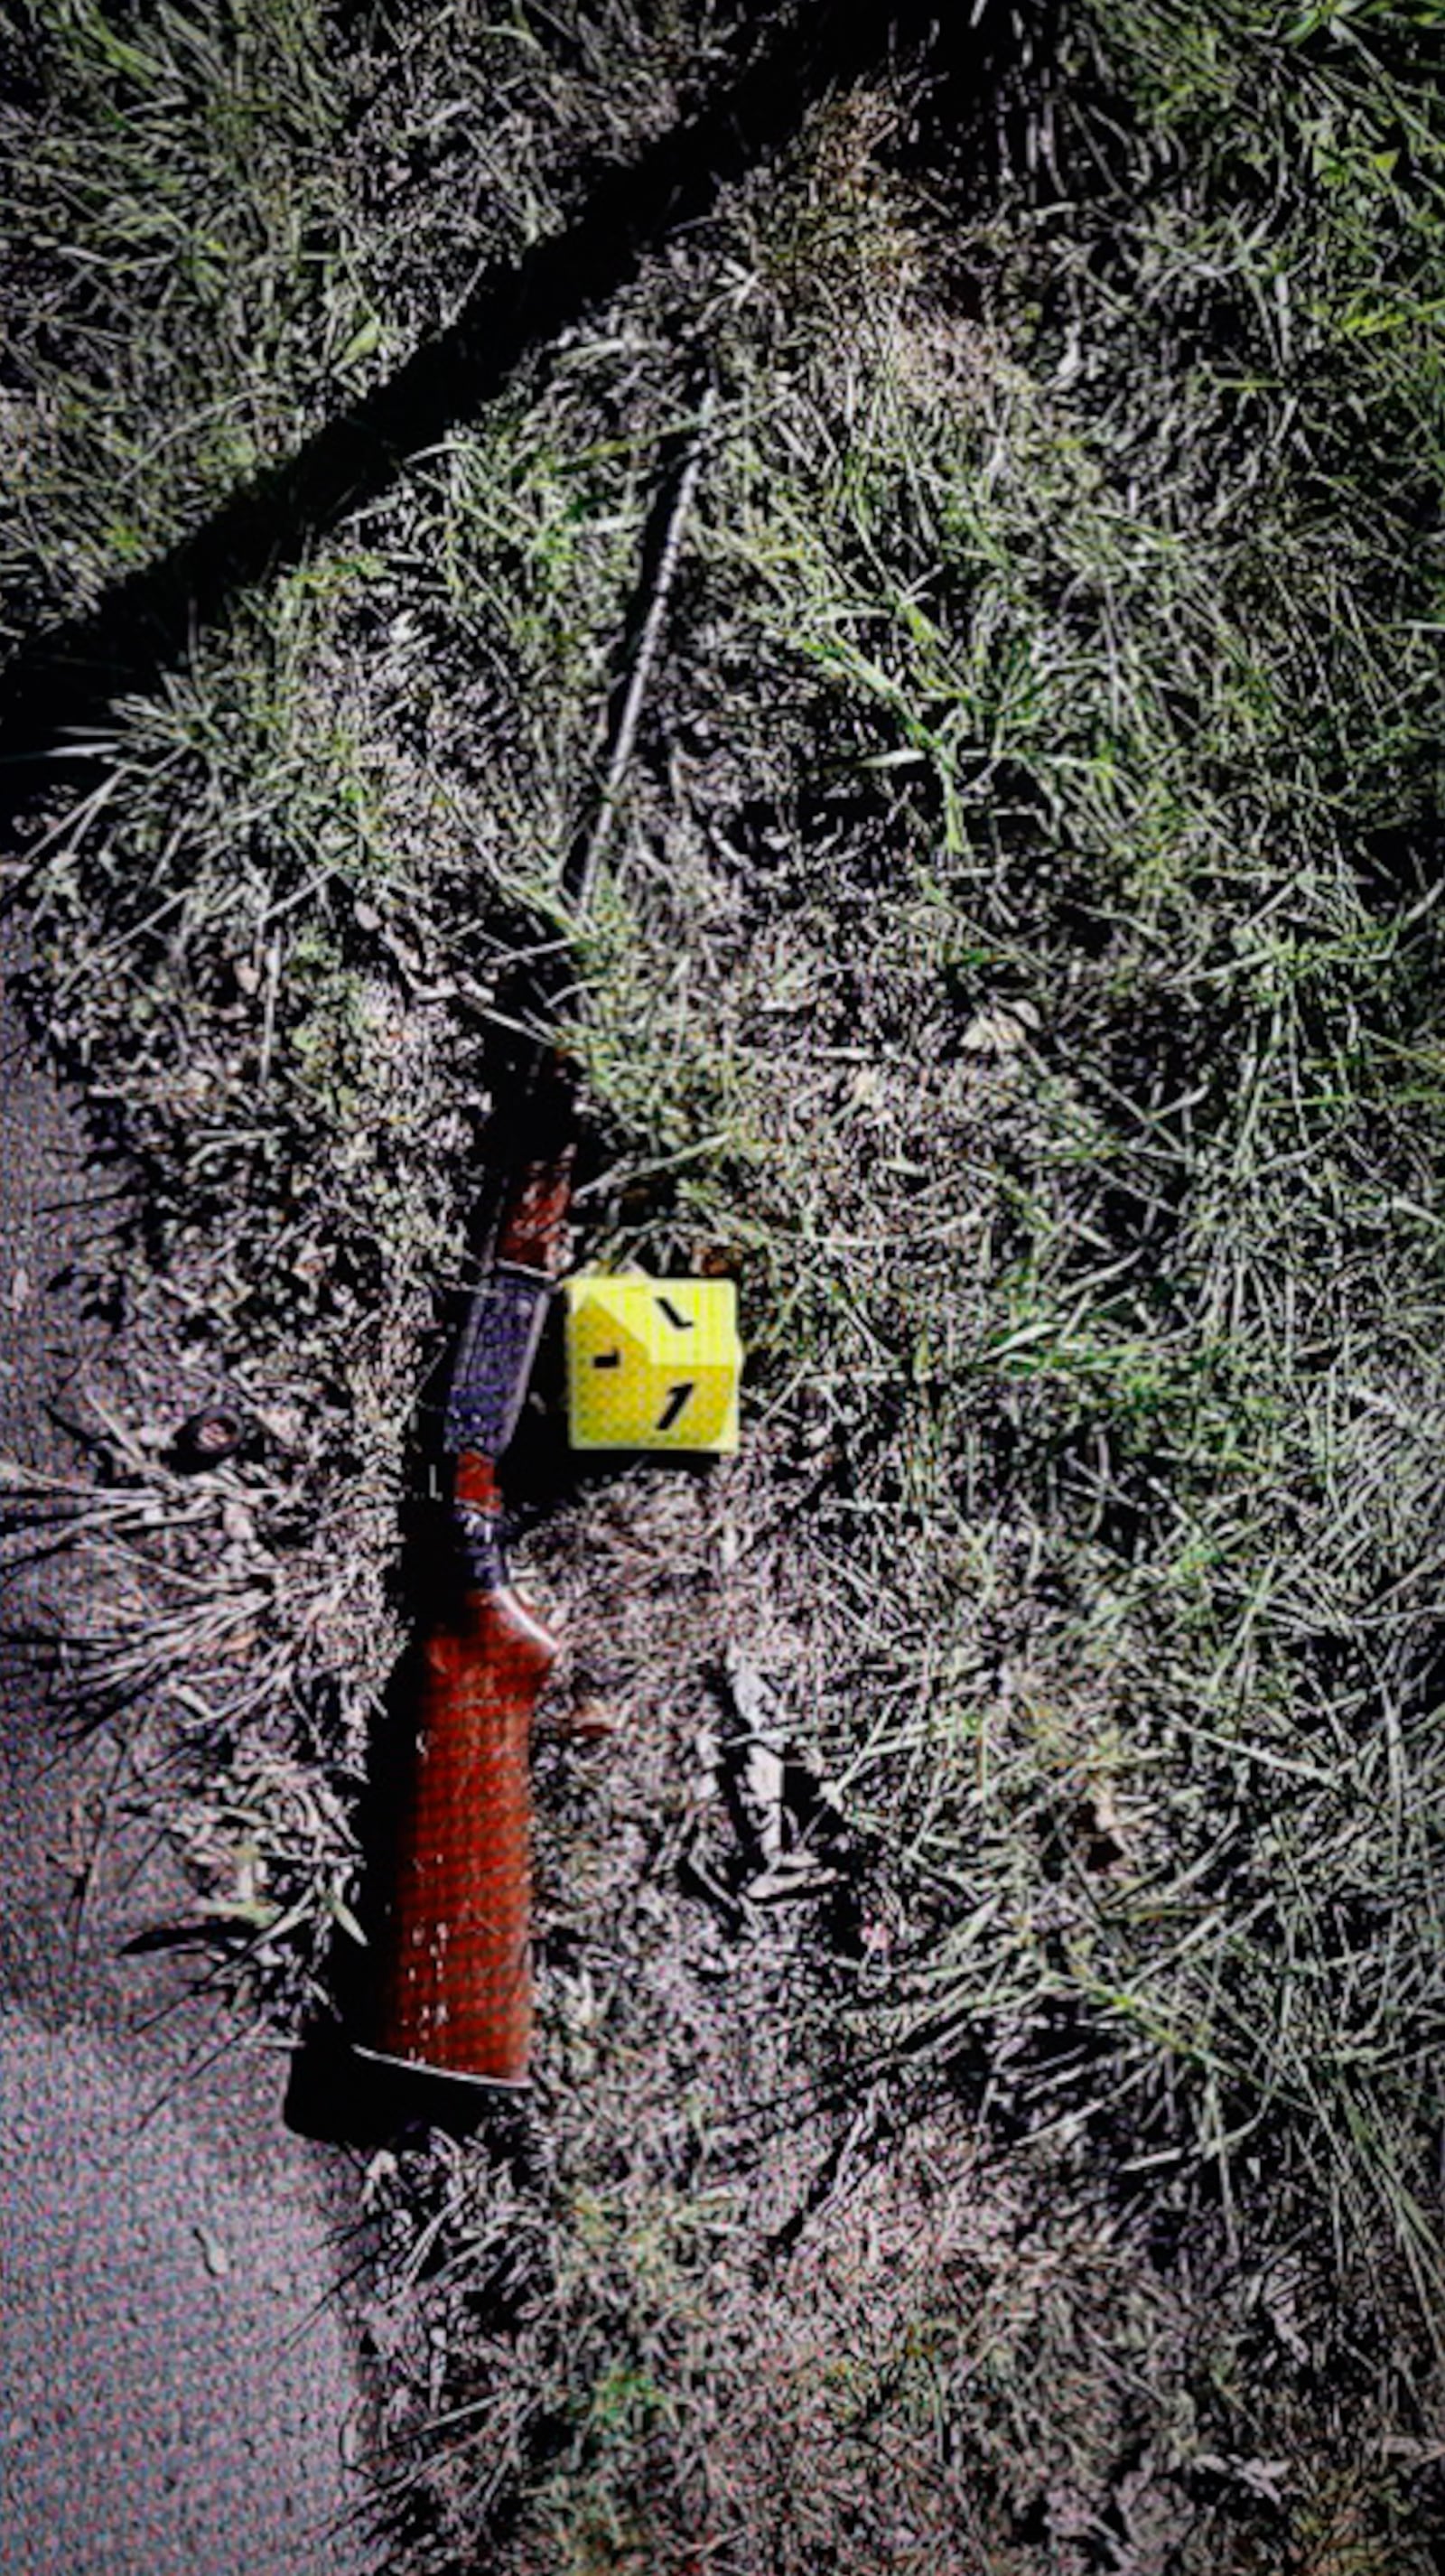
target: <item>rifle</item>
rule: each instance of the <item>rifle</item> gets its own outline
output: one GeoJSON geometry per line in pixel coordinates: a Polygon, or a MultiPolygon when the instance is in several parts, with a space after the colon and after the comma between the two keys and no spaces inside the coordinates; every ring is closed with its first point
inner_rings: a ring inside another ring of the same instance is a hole
{"type": "MultiPolygon", "coordinates": [[[[530,1738],[534,1712],[557,1652],[556,1640],[510,1582],[499,1471],[523,1406],[550,1299],[567,1259],[572,1171],[577,1141],[577,1083],[570,1061],[551,1038],[529,1039],[512,1104],[513,1143],[483,1279],[472,1299],[452,1368],[442,1438],[450,1469],[454,1562],[441,1616],[418,1641],[420,1672],[391,1878],[378,1909],[377,1970],[362,2055],[387,2063],[494,2087],[526,2084],[533,2024],[530,1738]]],[[[610,716],[602,793],[562,872],[562,891],[581,918],[612,830],[697,482],[713,398],[707,391],[694,433],[652,516],[639,587],[644,605],[624,686],[610,716]]]]}

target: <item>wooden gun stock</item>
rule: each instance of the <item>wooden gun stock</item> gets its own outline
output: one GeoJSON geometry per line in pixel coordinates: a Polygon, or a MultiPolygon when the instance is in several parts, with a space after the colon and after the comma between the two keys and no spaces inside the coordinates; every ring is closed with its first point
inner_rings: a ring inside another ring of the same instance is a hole
{"type": "Polygon", "coordinates": [[[558,1649],[546,1629],[505,1579],[468,1583],[443,1624],[422,1638],[411,1772],[399,1821],[395,1867],[380,1933],[376,2019],[365,2053],[426,2071],[497,2086],[526,2083],[532,2026],[530,1740],[534,1710],[558,1649]]]}

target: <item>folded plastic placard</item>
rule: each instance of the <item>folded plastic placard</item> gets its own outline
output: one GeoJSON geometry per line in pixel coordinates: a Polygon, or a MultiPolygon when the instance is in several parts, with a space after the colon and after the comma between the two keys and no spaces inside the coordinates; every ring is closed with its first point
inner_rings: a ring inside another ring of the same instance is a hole
{"type": "Polygon", "coordinates": [[[735,1286],[728,1280],[660,1279],[642,1274],[581,1275],[565,1282],[569,1433],[573,1448],[722,1452],[736,1450],[738,1440],[738,1393],[742,1355],[737,1332],[735,1286]]]}

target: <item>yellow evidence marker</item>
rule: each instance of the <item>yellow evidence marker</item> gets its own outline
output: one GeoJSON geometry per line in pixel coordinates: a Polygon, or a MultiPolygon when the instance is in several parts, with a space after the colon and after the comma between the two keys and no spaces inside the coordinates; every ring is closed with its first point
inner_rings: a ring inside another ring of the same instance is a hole
{"type": "Polygon", "coordinates": [[[565,1282],[569,1436],[573,1448],[731,1453],[738,1446],[738,1392],[742,1355],[737,1332],[735,1285],[730,1280],[660,1279],[641,1273],[580,1275],[565,1282]]]}

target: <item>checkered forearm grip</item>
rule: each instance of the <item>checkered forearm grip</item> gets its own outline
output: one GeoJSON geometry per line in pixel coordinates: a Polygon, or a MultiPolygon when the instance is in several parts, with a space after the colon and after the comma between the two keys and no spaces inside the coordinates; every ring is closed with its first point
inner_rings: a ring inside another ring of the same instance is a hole
{"type": "Polygon", "coordinates": [[[379,2025],[373,2044],[377,2053],[445,2074],[500,2084],[522,2084],[527,2078],[533,2010],[530,1947],[531,1872],[529,1762],[533,1711],[557,1649],[548,1632],[508,1586],[464,1592],[447,1627],[425,1639],[410,1793],[399,1831],[396,1875],[381,1932],[379,2025]]]}

